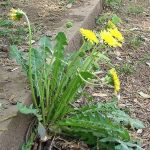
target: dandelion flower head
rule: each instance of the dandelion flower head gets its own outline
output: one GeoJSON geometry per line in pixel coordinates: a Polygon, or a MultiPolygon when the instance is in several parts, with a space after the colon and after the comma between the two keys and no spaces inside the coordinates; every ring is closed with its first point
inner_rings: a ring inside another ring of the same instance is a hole
{"type": "Polygon", "coordinates": [[[22,10],[18,9],[11,8],[13,9],[10,10],[10,14],[8,15],[10,15],[10,19],[15,20],[13,21],[19,20],[23,17],[23,13],[24,14],[22,10]]]}
{"type": "Polygon", "coordinates": [[[112,77],[114,86],[114,90],[116,94],[120,91],[120,81],[116,71],[115,68],[113,68],[109,71],[111,76],[112,77]]]}
{"type": "Polygon", "coordinates": [[[109,20],[107,25],[109,29],[110,28],[116,28],[116,26],[113,22],[109,20]]]}
{"type": "Polygon", "coordinates": [[[89,41],[93,44],[96,43],[97,45],[99,41],[95,34],[95,33],[90,30],[85,29],[81,28],[80,31],[80,32],[82,35],[83,36],[89,41]]]}
{"type": "Polygon", "coordinates": [[[117,46],[121,47],[123,45],[117,41],[111,34],[109,31],[104,30],[100,32],[100,35],[101,37],[104,41],[106,43],[110,46],[115,47],[119,47],[117,46]]]}
{"type": "Polygon", "coordinates": [[[117,39],[118,41],[123,42],[124,40],[124,38],[121,33],[117,28],[118,27],[114,28],[111,28],[107,30],[111,33],[111,35],[117,39]]]}

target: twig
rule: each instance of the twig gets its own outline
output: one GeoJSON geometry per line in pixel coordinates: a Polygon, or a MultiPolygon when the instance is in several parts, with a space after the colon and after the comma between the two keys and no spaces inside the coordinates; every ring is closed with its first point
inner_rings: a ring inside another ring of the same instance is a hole
{"type": "Polygon", "coordinates": [[[58,137],[57,136],[56,141],[57,139],[63,141],[67,143],[68,141],[62,138],[58,137]]]}
{"type": "Polygon", "coordinates": [[[141,147],[143,148],[150,145],[149,142],[148,144],[145,144],[141,147]]]}
{"type": "Polygon", "coordinates": [[[38,148],[38,150],[42,150],[42,143],[40,141],[38,148]]]}
{"type": "Polygon", "coordinates": [[[33,121],[32,120],[28,127],[25,137],[25,143],[27,143],[28,139],[31,134],[32,130],[34,126],[37,122],[37,121],[36,117],[33,121]]]}
{"type": "Polygon", "coordinates": [[[58,150],[61,150],[61,148],[57,147],[55,144],[52,146],[58,150]]]}
{"type": "Polygon", "coordinates": [[[49,149],[50,150],[53,148],[53,144],[55,139],[55,136],[53,136],[52,139],[49,149]]]}

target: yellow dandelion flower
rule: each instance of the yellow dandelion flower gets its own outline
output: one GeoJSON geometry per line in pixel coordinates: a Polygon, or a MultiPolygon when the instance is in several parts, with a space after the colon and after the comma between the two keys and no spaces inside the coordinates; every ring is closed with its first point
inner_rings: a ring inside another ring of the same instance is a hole
{"type": "Polygon", "coordinates": [[[116,94],[120,91],[120,81],[116,71],[115,68],[113,68],[109,71],[111,76],[112,77],[114,86],[114,90],[116,94]]]}
{"type": "Polygon", "coordinates": [[[102,31],[100,33],[101,38],[105,41],[103,42],[107,43],[109,46],[116,47],[120,47],[123,45],[120,43],[114,38],[113,37],[110,32],[109,32],[105,30],[102,31]]]}
{"type": "Polygon", "coordinates": [[[99,42],[98,38],[96,37],[95,33],[90,30],[85,29],[81,28],[80,31],[80,32],[82,35],[83,36],[93,44],[95,43],[98,44],[99,42]]]}
{"type": "Polygon", "coordinates": [[[109,29],[110,28],[116,28],[116,26],[113,22],[109,20],[107,25],[109,29]]]}
{"type": "Polygon", "coordinates": [[[111,35],[117,39],[118,41],[123,42],[124,40],[124,38],[121,33],[117,28],[118,27],[109,29],[108,30],[111,34],[111,35]]]}
{"type": "Polygon", "coordinates": [[[13,21],[20,20],[23,16],[24,12],[22,10],[18,9],[16,9],[12,8],[10,11],[10,19],[15,20],[13,21]]]}

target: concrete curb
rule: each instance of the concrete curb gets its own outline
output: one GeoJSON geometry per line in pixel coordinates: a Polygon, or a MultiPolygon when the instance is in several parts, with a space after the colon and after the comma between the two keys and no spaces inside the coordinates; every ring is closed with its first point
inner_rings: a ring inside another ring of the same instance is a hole
{"type": "MultiPolygon", "coordinates": [[[[91,29],[95,26],[95,17],[97,17],[100,13],[102,10],[102,0],[90,0],[84,5],[86,6],[81,6],[77,8],[71,9],[69,15],[71,16],[76,15],[79,19],[81,21],[74,21],[74,23],[73,27],[69,29],[65,32],[69,40],[68,49],[69,51],[73,51],[78,49],[80,47],[81,43],[81,36],[79,32],[79,30],[81,27],[91,29]]],[[[6,121],[2,122],[0,122],[0,129],[5,127],[8,130],[4,131],[0,131],[0,150],[19,150],[24,140],[24,137],[28,127],[29,123],[30,122],[32,118],[30,116],[26,116],[19,113],[18,113],[16,108],[14,108],[13,113],[17,115],[16,116],[6,121]]],[[[29,93],[26,93],[26,96],[23,96],[22,98],[23,103],[28,104],[31,102],[31,97],[29,93]]],[[[58,29],[57,31],[62,31],[66,30],[64,24],[64,26],[58,29]]]]}
{"type": "Polygon", "coordinates": [[[90,5],[84,6],[84,8],[79,9],[82,11],[78,11],[78,9],[74,9],[72,13],[73,15],[75,14],[80,16],[84,16],[84,20],[79,22],[75,22],[74,27],[67,31],[66,33],[69,39],[69,42],[68,47],[69,51],[71,51],[78,50],[81,45],[82,41],[81,34],[80,36],[79,30],[81,27],[87,29],[93,29],[93,28],[95,25],[95,20],[97,16],[101,13],[102,9],[102,0],[93,0],[88,4],[90,5]],[[88,13],[87,11],[88,9],[88,13]]]}

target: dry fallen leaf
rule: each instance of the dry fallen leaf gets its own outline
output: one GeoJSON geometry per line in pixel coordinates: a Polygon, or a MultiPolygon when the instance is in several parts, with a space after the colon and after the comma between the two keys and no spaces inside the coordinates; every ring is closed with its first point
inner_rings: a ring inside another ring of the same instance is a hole
{"type": "Polygon", "coordinates": [[[150,67],[150,63],[148,62],[145,63],[150,67]]]}
{"type": "Polygon", "coordinates": [[[118,57],[115,58],[120,61],[122,60],[122,58],[118,57]]]}
{"type": "Polygon", "coordinates": [[[142,92],[138,92],[138,94],[144,98],[146,98],[150,99],[150,95],[146,94],[141,91],[142,92]]]}
{"type": "Polygon", "coordinates": [[[9,99],[9,101],[11,101],[15,99],[17,97],[15,95],[11,95],[9,99]]]}
{"type": "Polygon", "coordinates": [[[107,97],[109,95],[102,93],[93,93],[92,96],[97,97],[107,97]]]}
{"type": "Polygon", "coordinates": [[[68,9],[72,7],[72,3],[69,3],[66,7],[67,9],[68,7],[68,9]]]}
{"type": "Polygon", "coordinates": [[[114,54],[119,57],[120,55],[121,57],[121,53],[120,52],[116,50],[115,52],[114,50],[114,54]]]}

